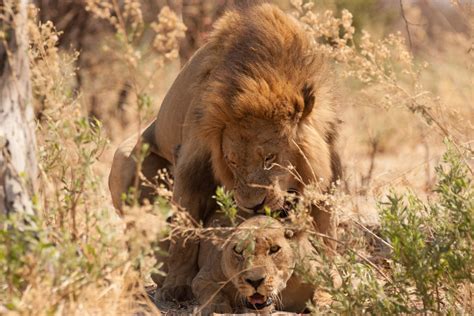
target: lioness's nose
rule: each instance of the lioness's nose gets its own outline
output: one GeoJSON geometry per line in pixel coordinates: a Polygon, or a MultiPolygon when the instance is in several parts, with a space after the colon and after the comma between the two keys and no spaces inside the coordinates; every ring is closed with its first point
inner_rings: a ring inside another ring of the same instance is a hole
{"type": "Polygon", "coordinates": [[[248,278],[244,280],[255,288],[256,291],[261,284],[262,284],[265,279],[265,277],[261,278],[254,280],[248,278]]]}

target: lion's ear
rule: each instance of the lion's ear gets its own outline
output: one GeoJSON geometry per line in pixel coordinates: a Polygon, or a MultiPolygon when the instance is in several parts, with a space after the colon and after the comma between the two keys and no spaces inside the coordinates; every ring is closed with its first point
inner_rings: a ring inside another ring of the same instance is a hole
{"type": "Polygon", "coordinates": [[[314,106],[315,101],[315,97],[314,92],[312,85],[308,84],[305,84],[302,90],[302,93],[304,102],[304,106],[302,114],[301,119],[305,119],[311,112],[314,106]]]}

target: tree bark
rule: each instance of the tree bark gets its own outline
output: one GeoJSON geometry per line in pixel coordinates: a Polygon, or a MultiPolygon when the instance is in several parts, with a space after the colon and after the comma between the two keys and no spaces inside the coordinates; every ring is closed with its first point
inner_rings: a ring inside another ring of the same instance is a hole
{"type": "Polygon", "coordinates": [[[6,215],[16,212],[34,213],[31,198],[35,191],[35,182],[37,174],[36,150],[34,128],[34,113],[30,103],[31,97],[31,90],[29,72],[27,29],[27,8],[28,0],[0,0],[0,138],[0,215],[6,215]]]}

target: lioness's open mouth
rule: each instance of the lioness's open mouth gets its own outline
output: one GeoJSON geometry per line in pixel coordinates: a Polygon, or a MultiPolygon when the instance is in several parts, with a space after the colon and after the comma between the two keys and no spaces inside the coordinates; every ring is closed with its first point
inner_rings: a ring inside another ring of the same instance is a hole
{"type": "Polygon", "coordinates": [[[246,307],[250,309],[259,310],[269,306],[273,303],[272,299],[270,297],[266,298],[265,296],[258,293],[256,293],[251,296],[247,297],[246,306],[246,307]]]}

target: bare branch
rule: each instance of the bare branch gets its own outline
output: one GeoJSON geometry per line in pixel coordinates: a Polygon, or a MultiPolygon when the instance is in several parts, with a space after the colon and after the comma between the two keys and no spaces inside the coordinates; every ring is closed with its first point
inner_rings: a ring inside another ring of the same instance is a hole
{"type": "Polygon", "coordinates": [[[413,51],[413,45],[410,31],[409,27],[409,23],[405,15],[404,9],[403,0],[399,0],[401,15],[405,23],[405,27],[406,29],[408,40],[409,40],[410,50],[413,51]]]}

